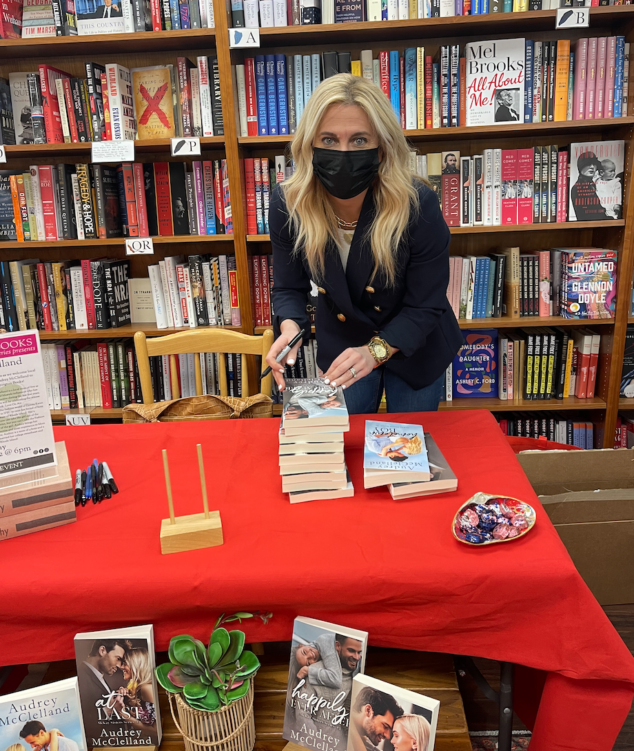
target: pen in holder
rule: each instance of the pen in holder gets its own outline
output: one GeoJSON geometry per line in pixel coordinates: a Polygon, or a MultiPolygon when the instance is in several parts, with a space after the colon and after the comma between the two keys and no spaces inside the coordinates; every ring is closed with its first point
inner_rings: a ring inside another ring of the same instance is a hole
{"type": "Polygon", "coordinates": [[[201,444],[197,444],[197,449],[199,469],[203,502],[204,513],[175,517],[167,453],[166,449],[162,450],[164,472],[169,511],[169,519],[162,519],[160,537],[162,554],[166,554],[217,546],[223,544],[223,537],[222,526],[219,511],[209,511],[201,444]]]}

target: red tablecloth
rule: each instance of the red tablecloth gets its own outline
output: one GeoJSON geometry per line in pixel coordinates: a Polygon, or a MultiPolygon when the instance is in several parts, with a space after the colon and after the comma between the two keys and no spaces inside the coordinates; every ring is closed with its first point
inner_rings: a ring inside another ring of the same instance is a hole
{"type": "MultiPolygon", "coordinates": [[[[345,451],[356,493],[355,498],[290,505],[281,488],[278,466],[277,419],[145,425],[56,428],[56,438],[66,440],[72,467],[85,466],[95,457],[108,461],[122,492],[99,506],[80,507],[78,523],[1,543],[0,665],[72,658],[75,632],[151,622],[155,627],[157,649],[165,649],[172,634],[188,632],[206,640],[218,612],[251,609],[271,610],[275,615],[268,626],[246,622],[248,640],[290,640],[293,617],[300,614],[368,630],[373,645],[465,654],[515,662],[527,667],[516,672],[516,707],[534,729],[531,751],[609,751],[628,711],[634,689],[634,660],[579,576],[494,419],[487,411],[419,415],[460,479],[458,492],[432,498],[394,502],[386,489],[362,490],[363,417],[352,418],[345,451]],[[472,548],[453,540],[450,523],[458,507],[478,490],[522,498],[537,506],[537,525],[528,536],[509,545],[472,548]],[[221,511],[225,541],[223,547],[162,556],[159,545],[160,521],[168,515],[160,450],[168,448],[177,516],[202,510],[195,443],[203,443],[211,508],[221,511]]],[[[401,421],[415,422],[417,416],[401,415],[401,421]]]]}

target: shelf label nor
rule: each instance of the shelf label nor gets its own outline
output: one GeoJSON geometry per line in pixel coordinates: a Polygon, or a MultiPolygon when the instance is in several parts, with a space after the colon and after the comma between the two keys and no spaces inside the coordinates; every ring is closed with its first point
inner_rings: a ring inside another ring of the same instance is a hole
{"type": "Polygon", "coordinates": [[[92,142],[92,163],[115,162],[133,162],[135,157],[134,141],[130,140],[121,140],[117,141],[110,141],[92,142]]]}
{"type": "Polygon", "coordinates": [[[260,48],[260,32],[258,28],[229,28],[229,34],[230,48],[260,48]]]}
{"type": "Polygon", "coordinates": [[[567,28],[582,28],[589,27],[590,7],[575,7],[573,8],[558,8],[556,18],[556,29],[567,28]]]}
{"type": "Polygon", "coordinates": [[[152,254],[154,253],[153,246],[153,242],[152,238],[126,238],[125,242],[126,248],[126,255],[133,255],[152,254]]]}
{"type": "Polygon", "coordinates": [[[0,145],[0,163],[6,163],[7,160],[5,147],[4,145],[0,145]]]}
{"type": "Polygon", "coordinates": [[[201,155],[200,139],[197,137],[184,137],[180,138],[171,138],[171,156],[180,156],[201,155]]]}
{"type": "Polygon", "coordinates": [[[83,414],[66,414],[66,425],[75,426],[91,425],[90,414],[83,414]]]}

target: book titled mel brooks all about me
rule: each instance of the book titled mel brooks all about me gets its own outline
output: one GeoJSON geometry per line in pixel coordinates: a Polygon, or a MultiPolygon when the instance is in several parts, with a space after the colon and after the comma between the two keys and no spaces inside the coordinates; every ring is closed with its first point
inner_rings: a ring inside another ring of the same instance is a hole
{"type": "Polygon", "coordinates": [[[37,687],[0,697],[0,748],[5,749],[27,748],[52,750],[56,745],[59,751],[87,751],[80,708],[77,678],[73,677],[65,680],[37,687]]]}
{"type": "Polygon", "coordinates": [[[299,617],[294,622],[283,732],[284,739],[314,751],[342,751],[347,746],[353,678],[364,671],[368,633],[308,618],[299,617]]]}
{"type": "Polygon", "coordinates": [[[379,747],[388,733],[391,737],[391,748],[411,747],[417,751],[433,751],[435,740],[440,704],[438,700],[393,685],[364,675],[359,675],[354,677],[351,701],[350,728],[348,739],[347,751],[366,751],[374,747],[379,747]],[[381,723],[368,723],[366,718],[381,715],[381,723]]]}
{"type": "Polygon", "coordinates": [[[74,639],[82,711],[88,747],[149,746],[159,746],[161,739],[161,727],[156,680],[154,673],[155,664],[153,632],[152,624],[121,629],[77,634],[74,639]]]}

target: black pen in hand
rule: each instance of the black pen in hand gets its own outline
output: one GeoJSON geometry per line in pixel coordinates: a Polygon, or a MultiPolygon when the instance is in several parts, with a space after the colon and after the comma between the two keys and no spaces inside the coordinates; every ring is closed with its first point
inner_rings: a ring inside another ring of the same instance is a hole
{"type": "MultiPolygon", "coordinates": [[[[279,363],[286,357],[292,348],[301,340],[305,333],[303,328],[283,349],[276,358],[276,362],[279,363]]],[[[272,370],[271,366],[268,366],[261,375],[261,379],[267,376],[272,370]]]]}

